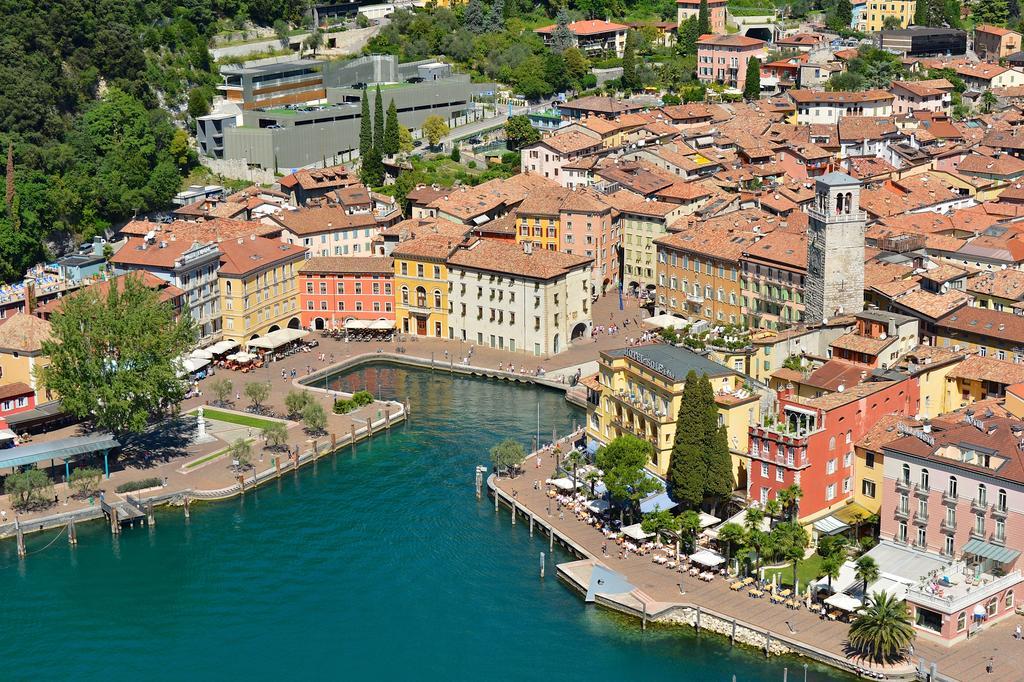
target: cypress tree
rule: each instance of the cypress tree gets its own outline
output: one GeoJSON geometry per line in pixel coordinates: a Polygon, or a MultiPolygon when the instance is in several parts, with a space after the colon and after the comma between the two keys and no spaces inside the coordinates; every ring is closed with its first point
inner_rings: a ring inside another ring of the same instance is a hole
{"type": "Polygon", "coordinates": [[[397,154],[400,148],[399,125],[395,103],[392,98],[389,104],[386,117],[382,155],[387,156],[391,156],[397,154]]]}
{"type": "Polygon", "coordinates": [[[384,129],[385,123],[381,92],[379,83],[376,88],[374,116],[373,123],[373,147],[382,153],[384,142],[384,129]]]}
{"type": "Polygon", "coordinates": [[[622,61],[622,72],[621,81],[623,89],[629,92],[635,91],[640,88],[639,78],[636,69],[635,40],[635,32],[630,30],[627,34],[622,61]]]}
{"type": "Polygon", "coordinates": [[[707,465],[702,453],[702,447],[706,440],[706,418],[702,413],[700,405],[702,401],[700,381],[695,371],[691,370],[686,378],[677,419],[676,432],[667,475],[670,494],[674,500],[688,507],[697,507],[703,502],[707,473],[707,465]]]}
{"type": "Polygon", "coordinates": [[[697,41],[700,36],[697,17],[692,15],[681,23],[679,31],[680,36],[679,43],[679,51],[688,56],[694,56],[697,52],[697,41]]]}
{"type": "Polygon", "coordinates": [[[373,146],[373,141],[372,122],[370,117],[369,98],[367,89],[364,86],[361,99],[361,114],[359,144],[360,158],[364,162],[373,146]]]}
{"type": "Polygon", "coordinates": [[[732,461],[728,443],[727,428],[723,425],[717,429],[714,439],[712,449],[707,457],[708,472],[706,481],[705,496],[719,500],[727,499],[732,493],[735,487],[735,482],[733,476],[732,461]]]}
{"type": "Polygon", "coordinates": [[[707,0],[701,0],[698,13],[698,36],[712,33],[709,8],[707,0]]]}
{"type": "Polygon", "coordinates": [[[761,60],[755,57],[748,59],[743,94],[744,99],[749,100],[757,100],[760,96],[760,72],[761,60]]]}
{"type": "Polygon", "coordinates": [[[917,0],[915,7],[915,12],[913,20],[913,24],[919,26],[928,26],[928,4],[926,0],[917,0]]]}

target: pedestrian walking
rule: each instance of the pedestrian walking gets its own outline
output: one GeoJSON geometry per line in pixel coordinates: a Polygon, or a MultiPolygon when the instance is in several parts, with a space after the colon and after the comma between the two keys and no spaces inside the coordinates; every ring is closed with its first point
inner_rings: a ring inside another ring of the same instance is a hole
{"type": "Polygon", "coordinates": [[[1014,635],[1016,640],[1021,640],[1022,638],[1022,628],[1020,624],[1017,624],[1015,630],[1015,635],[1014,635]]]}
{"type": "Polygon", "coordinates": [[[994,659],[990,657],[987,663],[986,664],[986,673],[988,674],[992,674],[993,672],[993,667],[994,669],[993,663],[994,659]]]}

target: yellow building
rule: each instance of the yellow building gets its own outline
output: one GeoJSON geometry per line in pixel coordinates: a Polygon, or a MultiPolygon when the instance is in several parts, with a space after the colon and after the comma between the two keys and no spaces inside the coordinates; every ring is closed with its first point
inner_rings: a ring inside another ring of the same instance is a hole
{"type": "Polygon", "coordinates": [[[516,242],[520,243],[528,241],[533,243],[533,248],[538,249],[558,250],[561,236],[559,208],[555,205],[549,213],[545,208],[525,213],[520,209],[516,215],[516,242]]]}
{"type": "Polygon", "coordinates": [[[50,339],[51,327],[49,322],[30,314],[18,312],[6,320],[0,327],[0,385],[7,385],[19,383],[29,386],[34,391],[37,404],[51,399],[49,393],[36,378],[39,369],[49,364],[49,357],[43,354],[42,349],[43,342],[50,339]]]}
{"type": "Polygon", "coordinates": [[[306,248],[259,237],[221,242],[218,246],[222,253],[218,276],[222,322],[222,332],[224,339],[237,341],[244,346],[248,341],[284,327],[300,328],[300,313],[298,301],[297,271],[306,254],[306,248]]]}
{"type": "Polygon", "coordinates": [[[871,33],[881,31],[887,17],[896,17],[900,22],[899,28],[906,28],[912,23],[916,8],[916,0],[871,0],[864,11],[864,32],[871,33]]]}
{"type": "Polygon", "coordinates": [[[654,447],[654,458],[648,467],[660,476],[666,475],[674,442],[676,424],[686,377],[690,370],[707,375],[716,394],[720,423],[726,426],[737,488],[745,487],[748,445],[748,426],[759,421],[759,396],[745,387],[743,377],[734,371],[682,347],[658,344],[600,352],[599,372],[583,380],[588,392],[587,439],[605,444],[627,433],[649,441],[654,447]]]}
{"type": "Polygon", "coordinates": [[[446,264],[448,258],[457,248],[459,240],[442,234],[427,234],[398,244],[391,253],[394,259],[396,303],[395,307],[397,328],[403,333],[440,338],[451,338],[452,332],[448,326],[448,270],[446,264]]]}

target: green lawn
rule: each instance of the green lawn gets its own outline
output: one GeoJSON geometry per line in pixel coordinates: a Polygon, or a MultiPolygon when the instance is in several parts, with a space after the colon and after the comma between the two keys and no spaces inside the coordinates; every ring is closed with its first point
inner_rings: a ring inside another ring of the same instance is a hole
{"type": "MultiPolygon", "coordinates": [[[[227,447],[184,465],[186,470],[191,469],[220,457],[225,454],[231,449],[227,447]]],[[[246,439],[247,443],[252,444],[255,439],[246,439]]]]}
{"type": "MultiPolygon", "coordinates": [[[[204,408],[204,417],[214,420],[255,428],[263,429],[277,422],[254,416],[231,413],[209,408],[204,408]]],[[[195,410],[189,413],[195,415],[195,410]]]]}
{"type": "MultiPolygon", "coordinates": [[[[813,554],[807,559],[799,562],[797,569],[797,577],[801,586],[801,590],[805,590],[807,585],[812,581],[818,578],[822,573],[821,566],[821,557],[817,554],[813,554]]],[[[773,574],[779,573],[779,584],[792,588],[793,576],[792,564],[790,564],[780,569],[765,569],[765,579],[770,582],[772,579],[773,574]]]]}

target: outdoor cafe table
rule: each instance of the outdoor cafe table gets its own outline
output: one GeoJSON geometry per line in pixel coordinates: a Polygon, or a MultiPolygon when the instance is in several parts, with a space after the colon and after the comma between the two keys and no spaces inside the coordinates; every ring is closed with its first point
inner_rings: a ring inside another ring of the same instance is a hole
{"type": "Polygon", "coordinates": [[[749,596],[756,598],[760,598],[764,596],[764,592],[758,589],[753,588],[748,591],[749,596]]]}
{"type": "Polygon", "coordinates": [[[784,589],[778,593],[778,596],[785,598],[789,597],[792,593],[793,592],[789,589],[784,589]]]}
{"type": "Polygon", "coordinates": [[[730,585],[730,589],[734,591],[737,591],[741,589],[745,586],[744,582],[740,581],[736,581],[738,582],[735,582],[730,585]]]}

